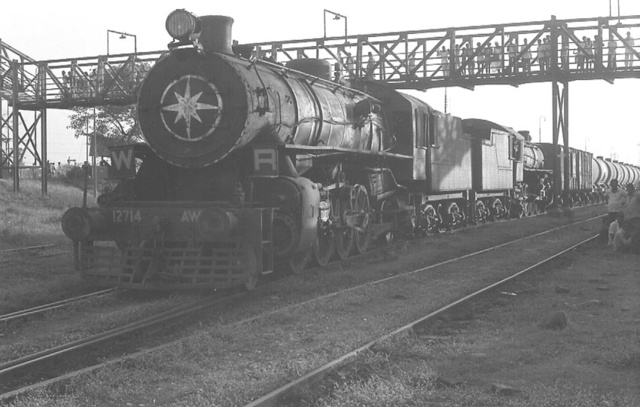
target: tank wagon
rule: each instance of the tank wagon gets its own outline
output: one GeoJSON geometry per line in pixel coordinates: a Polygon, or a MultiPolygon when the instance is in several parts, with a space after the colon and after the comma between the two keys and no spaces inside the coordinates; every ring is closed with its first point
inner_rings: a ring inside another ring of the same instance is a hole
{"type": "MultiPolygon", "coordinates": [[[[140,89],[137,104],[139,120],[146,143],[111,148],[110,177],[118,180],[118,187],[99,196],[97,207],[70,208],[62,218],[62,230],[74,243],[75,265],[83,277],[100,283],[146,289],[254,287],[260,276],[280,269],[298,273],[312,260],[319,265],[365,252],[374,238],[389,241],[397,236],[431,233],[484,221],[524,215],[528,170],[548,174],[549,169],[536,160],[549,150],[543,146],[531,147],[517,131],[484,119],[463,119],[439,112],[422,101],[381,84],[363,79],[332,81],[328,62],[305,58],[282,65],[253,57],[246,47],[232,46],[231,18],[223,16],[200,16],[178,9],[168,16],[165,27],[173,39],[167,53],[150,69],[140,89]]],[[[577,160],[576,184],[581,191],[589,166],[577,160]]]]}
{"type": "Polygon", "coordinates": [[[638,184],[640,181],[640,167],[633,165],[620,162],[599,156],[593,158],[593,165],[592,182],[595,187],[601,190],[609,186],[610,181],[616,178],[621,186],[629,183],[638,184]]]}

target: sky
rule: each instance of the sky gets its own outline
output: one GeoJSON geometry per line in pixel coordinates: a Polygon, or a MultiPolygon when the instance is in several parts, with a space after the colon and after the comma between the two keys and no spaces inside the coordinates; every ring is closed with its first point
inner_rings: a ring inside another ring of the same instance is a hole
{"type": "MultiPolygon", "coordinates": [[[[138,52],[165,50],[170,40],[164,26],[167,14],[180,7],[199,15],[227,15],[234,19],[233,38],[243,43],[315,38],[323,36],[323,18],[325,9],[348,17],[348,34],[361,34],[549,20],[553,14],[559,19],[588,18],[604,16],[613,15],[640,15],[640,0],[538,0],[534,2],[518,0],[450,0],[445,2],[397,0],[393,2],[349,1],[328,0],[307,2],[283,0],[265,1],[246,0],[218,2],[210,1],[130,1],[114,0],[95,4],[84,1],[68,0],[62,3],[48,0],[33,0],[27,3],[12,1],[3,2],[0,18],[0,39],[36,60],[65,59],[105,55],[107,50],[107,29],[135,34],[138,52]]],[[[640,130],[637,122],[640,79],[616,80],[613,85],[603,81],[572,82],[569,86],[569,134],[571,146],[640,166],[640,130]]],[[[543,142],[552,142],[552,83],[522,85],[517,88],[506,86],[479,86],[473,91],[455,88],[447,89],[447,112],[463,118],[470,117],[484,118],[520,130],[529,130],[537,142],[539,135],[543,142]]],[[[72,157],[83,162],[85,155],[84,141],[75,139],[67,128],[69,112],[48,110],[48,155],[51,162],[60,162],[72,157]]],[[[434,89],[417,95],[437,110],[445,111],[444,90],[434,89]]],[[[132,36],[121,40],[111,34],[109,45],[111,54],[133,52],[134,44],[132,36]]],[[[344,22],[327,19],[327,36],[339,36],[344,34],[344,22]]],[[[639,45],[640,30],[631,33],[639,45]]]]}

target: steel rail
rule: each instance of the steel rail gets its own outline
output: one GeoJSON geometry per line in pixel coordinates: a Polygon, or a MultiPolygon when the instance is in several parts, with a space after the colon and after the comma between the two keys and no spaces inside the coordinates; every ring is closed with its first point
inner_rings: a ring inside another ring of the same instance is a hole
{"type": "Polygon", "coordinates": [[[89,299],[96,298],[116,292],[119,288],[111,288],[78,296],[30,308],[5,314],[0,316],[0,322],[5,322],[16,319],[25,317],[59,308],[89,299]]]}
{"type": "MultiPolygon", "coordinates": [[[[19,260],[29,260],[45,258],[58,256],[66,254],[73,253],[73,251],[62,251],[60,252],[49,253],[20,258],[22,259],[19,260]]],[[[4,260],[0,260],[0,264],[5,264],[10,263],[14,261],[16,261],[16,259],[2,259],[4,260]]]]}
{"type": "Polygon", "coordinates": [[[201,310],[221,302],[225,301],[243,294],[239,293],[221,298],[208,298],[151,316],[92,336],[74,341],[0,364],[0,377],[16,370],[30,367],[38,363],[47,361],[49,359],[88,347],[105,341],[111,339],[138,331],[145,328],[158,325],[201,310]]]}
{"type": "Polygon", "coordinates": [[[531,266],[525,268],[510,276],[500,280],[446,305],[389,333],[382,336],[338,358],[263,396],[245,405],[244,407],[268,407],[277,406],[279,401],[290,392],[294,389],[303,386],[307,386],[320,381],[328,373],[346,364],[363,352],[369,350],[374,346],[413,329],[417,326],[430,321],[457,306],[476,298],[490,290],[500,286],[565,254],[568,252],[597,238],[597,234],[555,254],[531,266]]]}
{"type": "Polygon", "coordinates": [[[6,253],[24,251],[39,249],[42,249],[57,246],[54,244],[48,244],[44,245],[41,245],[25,247],[16,248],[8,249],[4,249],[0,250],[0,253],[6,253]]]}

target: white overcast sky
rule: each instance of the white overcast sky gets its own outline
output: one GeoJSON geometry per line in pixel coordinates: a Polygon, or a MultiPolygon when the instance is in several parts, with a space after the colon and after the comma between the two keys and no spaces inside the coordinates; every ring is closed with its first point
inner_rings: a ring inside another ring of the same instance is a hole
{"type": "MultiPolygon", "coordinates": [[[[382,2],[362,1],[237,0],[233,1],[165,1],[112,0],[103,2],[34,0],[27,2],[5,0],[0,7],[0,39],[37,60],[94,56],[106,54],[107,29],[136,34],[138,52],[163,50],[170,40],[164,28],[166,16],[176,8],[184,8],[198,15],[227,15],[234,18],[233,37],[241,43],[322,37],[324,8],[348,17],[348,34],[358,34],[548,20],[554,15],[559,19],[602,17],[609,15],[610,1],[613,15],[617,15],[619,3],[621,15],[640,15],[640,0],[484,0],[415,1],[401,0],[382,2]]],[[[614,85],[599,81],[575,82],[569,84],[569,105],[570,145],[607,157],[615,153],[620,160],[640,165],[640,131],[638,127],[640,79],[617,80],[614,85]]],[[[504,86],[484,86],[472,91],[461,89],[448,89],[448,112],[458,116],[486,118],[520,130],[530,130],[536,140],[541,122],[542,141],[551,142],[552,129],[551,83],[523,85],[518,88],[504,86]]],[[[68,112],[49,110],[49,157],[52,162],[63,161],[68,157],[83,160],[85,152],[82,141],[75,140],[66,128],[68,112]]],[[[438,110],[444,111],[444,90],[433,90],[422,94],[422,98],[438,110]]],[[[120,40],[112,35],[110,39],[110,53],[133,52],[133,39],[120,40]]],[[[342,36],[344,30],[343,21],[328,20],[328,35],[342,36]]],[[[631,34],[640,46],[640,29],[631,34]]]]}

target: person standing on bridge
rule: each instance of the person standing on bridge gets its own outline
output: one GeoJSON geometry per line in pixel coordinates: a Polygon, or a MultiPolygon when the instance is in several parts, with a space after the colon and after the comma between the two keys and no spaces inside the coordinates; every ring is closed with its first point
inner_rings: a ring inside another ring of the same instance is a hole
{"type": "Polygon", "coordinates": [[[628,68],[632,68],[633,64],[633,54],[634,40],[631,36],[630,31],[628,31],[626,36],[624,40],[625,50],[625,68],[630,69],[628,68]]]}
{"type": "Polygon", "coordinates": [[[484,71],[486,76],[490,76],[490,71],[493,55],[493,51],[490,43],[487,43],[487,45],[483,51],[484,51],[484,71]]]}
{"type": "Polygon", "coordinates": [[[551,49],[550,37],[548,34],[543,41],[543,47],[544,55],[543,53],[544,59],[545,71],[550,71],[551,49]]]}
{"type": "Polygon", "coordinates": [[[528,40],[524,38],[522,47],[521,52],[523,53],[522,56],[522,60],[523,72],[528,73],[530,73],[531,64],[532,56],[531,47],[529,47],[528,40]]]}
{"type": "Polygon", "coordinates": [[[507,47],[508,54],[509,56],[509,60],[510,72],[514,74],[518,72],[518,63],[516,60],[517,52],[518,48],[517,43],[517,39],[513,36],[507,47]]]}
{"type": "Polygon", "coordinates": [[[438,53],[440,57],[441,61],[441,70],[444,77],[448,77],[449,75],[450,66],[449,59],[449,52],[444,45],[441,49],[438,53]]]}
{"type": "Polygon", "coordinates": [[[585,61],[586,69],[587,71],[591,71],[594,67],[593,49],[593,45],[594,45],[589,37],[585,37],[585,61]]]}
{"type": "Polygon", "coordinates": [[[462,51],[463,64],[466,64],[466,71],[468,76],[470,77],[474,76],[474,72],[475,66],[473,58],[472,59],[473,53],[472,43],[470,39],[465,45],[462,51]]]}
{"type": "Polygon", "coordinates": [[[345,65],[346,71],[347,71],[345,76],[346,76],[350,79],[354,78],[355,76],[355,65],[354,60],[350,52],[346,51],[346,60],[345,65]]]}
{"type": "Polygon", "coordinates": [[[494,45],[491,64],[492,72],[498,74],[501,72],[503,56],[503,48],[499,43],[497,40],[494,44],[494,45]]]}
{"type": "Polygon", "coordinates": [[[374,79],[374,75],[375,65],[376,64],[375,60],[371,51],[369,51],[368,54],[368,61],[366,66],[365,77],[365,78],[369,80],[373,80],[374,79]]]}
{"type": "Polygon", "coordinates": [[[609,39],[607,44],[608,52],[608,62],[607,66],[609,70],[615,70],[616,68],[616,54],[617,42],[614,38],[613,33],[609,33],[609,39]]]}
{"type": "Polygon", "coordinates": [[[544,46],[541,39],[538,39],[538,41],[536,51],[536,59],[538,63],[540,72],[544,72],[544,67],[545,69],[544,62],[544,46]]]}
{"type": "Polygon", "coordinates": [[[482,75],[484,71],[484,49],[481,48],[481,43],[477,41],[477,47],[478,53],[476,57],[478,70],[477,72],[478,76],[482,76],[482,75]]]}

